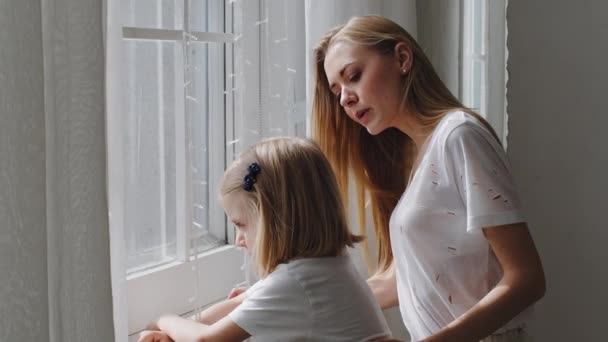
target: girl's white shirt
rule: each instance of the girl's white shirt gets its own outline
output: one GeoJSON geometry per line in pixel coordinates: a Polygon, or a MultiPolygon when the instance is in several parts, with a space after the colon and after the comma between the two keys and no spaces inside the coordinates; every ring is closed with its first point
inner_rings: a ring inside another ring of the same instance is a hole
{"type": "Polygon", "coordinates": [[[367,284],[360,275],[348,255],[338,257],[308,258],[293,260],[288,263],[279,265],[273,272],[247,290],[247,298],[229,316],[234,322],[251,335],[253,341],[366,341],[380,337],[387,337],[391,334],[382,312],[367,284]]]}
{"type": "MultiPolygon", "coordinates": [[[[458,111],[447,114],[438,125],[430,137],[425,150],[407,188],[392,214],[389,225],[392,248],[396,270],[398,295],[401,314],[414,342],[438,331],[473,307],[495,286],[502,276],[502,270],[481,228],[523,222],[520,202],[504,150],[489,131],[474,117],[464,112],[458,111]]],[[[530,314],[528,309],[510,322],[503,330],[522,325],[530,314]]]]}

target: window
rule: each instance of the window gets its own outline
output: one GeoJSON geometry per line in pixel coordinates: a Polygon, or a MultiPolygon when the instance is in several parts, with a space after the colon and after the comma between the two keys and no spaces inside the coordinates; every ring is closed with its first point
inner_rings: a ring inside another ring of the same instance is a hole
{"type": "Polygon", "coordinates": [[[463,0],[462,23],[462,74],[461,95],[464,105],[471,108],[486,118],[503,140],[503,143],[506,147],[506,111],[505,107],[506,89],[506,4],[504,0],[491,1],[487,0],[463,0]]]}
{"type": "Polygon", "coordinates": [[[483,0],[464,0],[463,55],[463,100],[465,105],[480,113],[485,114],[487,105],[487,29],[487,15],[486,11],[487,1],[483,0]]]}
{"type": "Polygon", "coordinates": [[[129,319],[129,333],[137,332],[162,313],[171,312],[182,314],[224,298],[230,288],[241,281],[243,277],[240,267],[243,261],[242,253],[226,243],[233,241],[234,230],[227,222],[215,194],[227,160],[232,158],[231,150],[226,148],[233,131],[232,93],[224,89],[232,89],[232,46],[235,39],[231,31],[232,5],[221,0],[120,0],[122,12],[123,38],[122,120],[120,150],[108,150],[110,162],[121,165],[121,180],[124,190],[120,200],[124,214],[122,220],[127,252],[129,319]]]}

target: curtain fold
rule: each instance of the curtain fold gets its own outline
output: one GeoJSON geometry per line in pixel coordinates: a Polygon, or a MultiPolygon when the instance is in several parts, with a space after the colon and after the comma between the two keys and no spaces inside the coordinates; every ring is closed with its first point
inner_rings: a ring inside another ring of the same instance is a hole
{"type": "MultiPolygon", "coordinates": [[[[124,227],[124,190],[122,165],[107,163],[107,189],[108,199],[111,275],[112,301],[115,342],[126,342],[129,334],[128,319],[128,302],[127,262],[124,227]]],[[[103,0],[103,14],[105,62],[105,133],[107,150],[115,151],[118,155],[122,155],[123,144],[120,134],[122,125],[121,120],[121,88],[122,62],[121,58],[122,36],[121,10],[120,1],[112,0],[103,0]]]]}
{"type": "Polygon", "coordinates": [[[48,278],[49,326],[50,341],[58,342],[79,341],[114,341],[110,268],[109,232],[106,195],[106,147],[104,113],[105,108],[104,86],[103,11],[102,3],[94,0],[42,0],[42,11],[46,148],[47,256],[48,278]]]}
{"type": "Polygon", "coordinates": [[[39,19],[41,10],[39,1],[32,0],[0,1],[0,304],[0,341],[48,341],[48,313],[46,249],[45,180],[45,136],[41,23],[39,19]]]}
{"type": "Polygon", "coordinates": [[[55,342],[114,341],[110,280],[110,263],[105,181],[104,92],[101,3],[93,0],[24,0],[20,1],[0,1],[0,189],[0,318],[0,341],[51,341],[55,342]]]}

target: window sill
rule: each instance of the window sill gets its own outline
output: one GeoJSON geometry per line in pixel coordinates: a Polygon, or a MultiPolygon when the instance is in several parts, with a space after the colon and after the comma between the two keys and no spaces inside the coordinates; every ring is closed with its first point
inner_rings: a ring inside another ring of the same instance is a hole
{"type": "Polygon", "coordinates": [[[226,297],[232,287],[244,280],[244,275],[241,269],[243,262],[243,252],[234,246],[228,245],[208,251],[187,262],[176,262],[151,270],[143,271],[128,277],[129,329],[130,337],[129,341],[148,324],[163,314],[170,313],[182,315],[190,312],[197,308],[204,307],[226,297]]]}

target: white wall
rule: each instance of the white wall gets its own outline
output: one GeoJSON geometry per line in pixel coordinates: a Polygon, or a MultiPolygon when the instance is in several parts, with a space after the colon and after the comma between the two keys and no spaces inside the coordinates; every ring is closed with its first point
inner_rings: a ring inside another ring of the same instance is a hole
{"type": "Polygon", "coordinates": [[[608,84],[608,68],[606,63],[608,51],[608,2],[595,1],[537,0],[533,1],[510,1],[507,14],[509,59],[508,104],[509,122],[508,151],[523,199],[532,232],[542,257],[548,283],[547,295],[537,306],[536,324],[532,327],[537,341],[606,341],[606,307],[608,303],[608,221],[606,217],[608,210],[608,151],[608,111],[606,103],[608,84]]]}
{"type": "Polygon", "coordinates": [[[459,96],[460,60],[460,1],[446,0],[424,0],[416,2],[417,26],[418,34],[416,39],[433,65],[441,79],[455,96],[459,96]]]}

